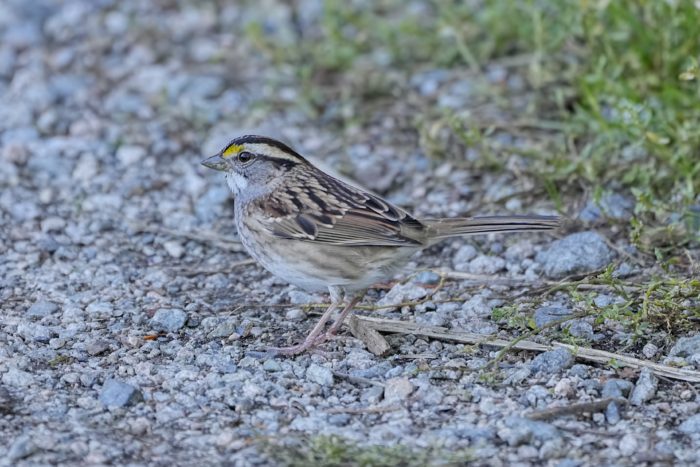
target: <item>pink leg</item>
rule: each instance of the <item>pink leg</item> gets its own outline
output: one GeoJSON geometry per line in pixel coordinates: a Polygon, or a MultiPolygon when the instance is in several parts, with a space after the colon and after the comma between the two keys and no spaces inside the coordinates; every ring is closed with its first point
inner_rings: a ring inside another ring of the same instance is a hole
{"type": "Polygon", "coordinates": [[[309,334],[304,341],[297,345],[286,347],[274,347],[268,348],[268,353],[275,355],[285,355],[290,356],[299,354],[315,346],[325,325],[338,308],[340,302],[333,301],[309,334]]]}
{"type": "Polygon", "coordinates": [[[329,337],[335,335],[340,328],[342,324],[354,307],[363,297],[364,293],[359,294],[352,298],[326,333],[326,336],[329,337]]]}

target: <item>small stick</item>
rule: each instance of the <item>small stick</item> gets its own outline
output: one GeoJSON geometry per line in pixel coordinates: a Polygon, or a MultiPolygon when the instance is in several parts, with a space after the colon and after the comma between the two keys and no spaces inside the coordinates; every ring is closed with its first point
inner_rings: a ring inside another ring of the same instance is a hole
{"type": "Polygon", "coordinates": [[[547,345],[527,340],[520,340],[514,344],[510,341],[468,332],[450,330],[442,327],[419,325],[415,323],[362,316],[358,316],[357,319],[364,322],[370,327],[378,331],[418,335],[470,344],[488,345],[501,348],[506,347],[521,350],[540,352],[548,351],[558,347],[563,347],[571,351],[575,358],[579,360],[608,364],[614,362],[619,365],[635,368],[648,368],[656,375],[673,379],[696,383],[700,381],[700,372],[684,368],[677,368],[606,351],[556,342],[547,345]]]}
{"type": "Polygon", "coordinates": [[[352,315],[348,322],[349,329],[354,336],[365,344],[370,352],[377,356],[384,356],[392,349],[382,335],[377,331],[364,323],[354,315],[352,315]]]}
{"type": "Polygon", "coordinates": [[[592,413],[604,411],[608,406],[611,403],[615,402],[623,405],[627,404],[627,400],[622,398],[607,398],[593,401],[574,404],[570,405],[553,407],[527,414],[526,417],[532,420],[547,420],[563,416],[571,415],[575,415],[583,413],[592,413]]]}

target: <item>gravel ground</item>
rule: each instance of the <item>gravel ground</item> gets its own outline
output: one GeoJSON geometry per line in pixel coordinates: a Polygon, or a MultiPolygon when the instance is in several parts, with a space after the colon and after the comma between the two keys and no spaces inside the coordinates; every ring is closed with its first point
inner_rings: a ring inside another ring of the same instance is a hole
{"type": "MultiPolygon", "coordinates": [[[[221,177],[198,164],[234,136],[250,131],[283,138],[302,152],[420,214],[436,216],[471,213],[495,199],[509,198],[500,212],[554,212],[550,201],[519,194],[533,188],[510,173],[479,176],[444,162],[431,161],[417,146],[417,137],[406,130],[403,102],[421,100],[452,108],[468,106],[473,95],[462,79],[449,70],[430,70],[397,80],[404,98],[385,107],[361,129],[336,130],[323,122],[335,113],[312,118],[297,105],[301,91],[286,71],[270,64],[240,38],[245,25],[264,14],[271,30],[288,21],[289,10],[266,0],[263,9],[190,2],[36,1],[4,0],[0,10],[0,465],[71,464],[283,464],[283,450],[322,435],[336,435],[360,446],[395,445],[460,454],[480,465],[562,465],[692,464],[700,460],[700,398],[692,385],[658,378],[651,373],[577,363],[568,351],[508,353],[495,370],[487,366],[497,351],[407,335],[387,336],[394,353],[377,358],[346,331],[318,352],[287,359],[257,358],[256,350],[297,342],[316,319],[304,305],[325,300],[292,288],[251,263],[235,238],[232,200],[221,177]],[[525,416],[534,410],[607,398],[628,398],[629,404],[612,404],[597,413],[534,422],[525,416]]],[[[553,236],[529,235],[450,241],[422,252],[390,288],[371,291],[363,303],[387,306],[375,315],[509,339],[514,337],[492,316],[495,308],[534,302],[524,286],[470,286],[468,280],[448,280],[436,291],[440,270],[532,281],[591,272],[617,260],[619,275],[635,269],[618,257],[629,245],[590,229],[553,236]],[[406,300],[418,300],[417,306],[391,307],[406,300]]],[[[676,342],[649,343],[632,355],[662,362],[700,366],[700,337],[691,335],[676,342]]],[[[573,322],[568,333],[608,350],[621,351],[630,336],[611,323],[606,329],[586,317],[573,322]]],[[[565,295],[554,294],[535,306],[533,321],[542,326],[577,312],[565,295]]],[[[631,210],[629,198],[616,193],[579,211],[584,222],[600,218],[602,209],[623,220],[631,210]]],[[[312,25],[319,11],[314,2],[301,2],[306,21],[312,25]]],[[[595,299],[609,304],[620,297],[601,294],[595,299]]]]}

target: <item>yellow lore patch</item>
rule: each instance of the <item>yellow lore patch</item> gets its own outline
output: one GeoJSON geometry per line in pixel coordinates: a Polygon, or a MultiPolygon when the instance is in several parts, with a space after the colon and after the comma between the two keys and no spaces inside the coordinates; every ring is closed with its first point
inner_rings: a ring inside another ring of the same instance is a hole
{"type": "Polygon", "coordinates": [[[222,157],[224,158],[228,158],[233,156],[237,154],[243,150],[243,145],[233,144],[229,146],[222,152],[222,157]]]}

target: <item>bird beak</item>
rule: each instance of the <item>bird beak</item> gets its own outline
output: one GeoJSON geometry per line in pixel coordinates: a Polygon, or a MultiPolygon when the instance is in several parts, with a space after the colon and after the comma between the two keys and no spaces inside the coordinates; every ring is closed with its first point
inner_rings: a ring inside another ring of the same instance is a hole
{"type": "Polygon", "coordinates": [[[217,154],[202,161],[201,164],[211,169],[219,171],[226,171],[228,167],[228,163],[222,158],[220,154],[217,154]]]}

